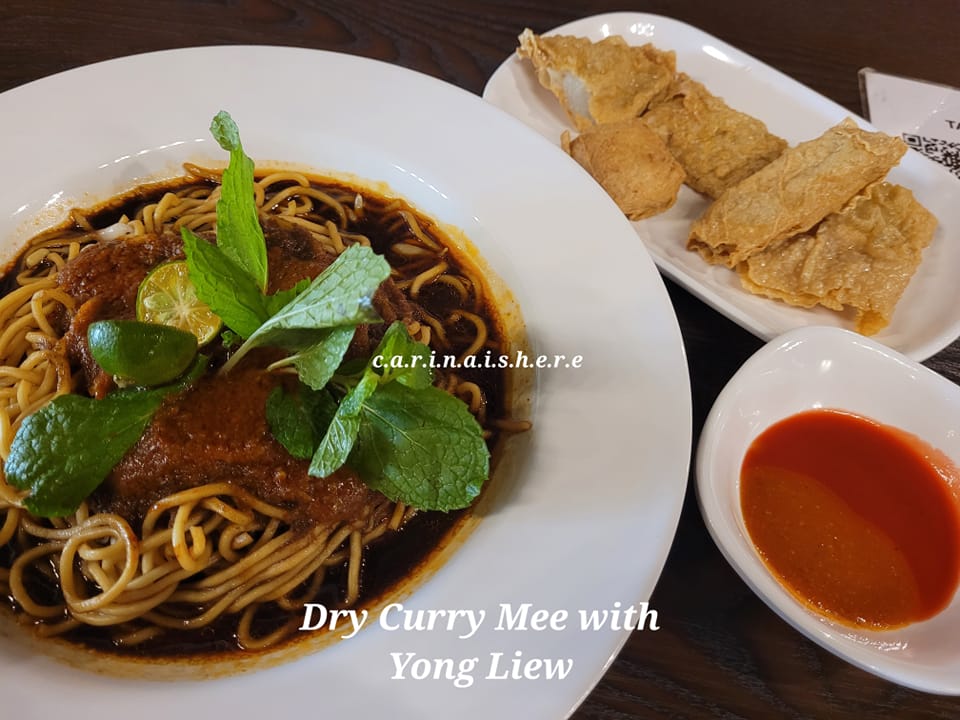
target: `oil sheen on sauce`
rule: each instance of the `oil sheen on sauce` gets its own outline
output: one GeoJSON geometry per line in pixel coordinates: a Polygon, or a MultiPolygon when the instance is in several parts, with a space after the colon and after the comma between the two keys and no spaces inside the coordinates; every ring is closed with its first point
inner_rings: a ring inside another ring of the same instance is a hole
{"type": "Polygon", "coordinates": [[[854,414],[833,410],[809,410],[784,419],[764,431],[749,447],[742,465],[740,483],[741,506],[748,533],[769,569],[794,596],[816,611],[846,625],[875,630],[891,629],[933,617],[951,602],[960,580],[960,481],[957,470],[945,455],[911,434],[854,414]]]}

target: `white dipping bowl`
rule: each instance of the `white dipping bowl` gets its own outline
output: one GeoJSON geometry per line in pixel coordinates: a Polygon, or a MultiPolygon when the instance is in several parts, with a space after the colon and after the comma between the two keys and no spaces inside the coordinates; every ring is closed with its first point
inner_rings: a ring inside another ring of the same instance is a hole
{"type": "Polygon", "coordinates": [[[834,328],[808,327],[784,334],[763,347],[743,365],[720,394],[709,415],[698,445],[696,465],[698,499],[707,527],[722,553],[751,589],[781,617],[813,641],[860,668],[904,686],[931,693],[960,696],[960,595],[955,595],[947,607],[931,619],[892,630],[872,631],[844,626],[814,612],[793,597],[765,566],[746,530],[740,503],[740,472],[743,459],[754,438],[777,421],[812,408],[835,408],[850,411],[911,433],[943,452],[960,468],[960,387],[899,353],[855,333],[834,328]]]}

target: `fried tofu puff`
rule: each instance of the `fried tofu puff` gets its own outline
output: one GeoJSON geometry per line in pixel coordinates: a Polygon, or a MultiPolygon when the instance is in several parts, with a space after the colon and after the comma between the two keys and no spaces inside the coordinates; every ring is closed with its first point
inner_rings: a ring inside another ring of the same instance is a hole
{"type": "Polygon", "coordinates": [[[540,83],[557,97],[577,129],[583,131],[594,125],[631,119],[643,113],[651,102],[663,96],[675,75],[676,67],[675,52],[659,50],[652,45],[632,46],[619,36],[611,36],[595,43],[586,38],[567,36],[538,36],[527,28],[519,37],[518,55],[532,62],[540,83]]]}
{"type": "Polygon", "coordinates": [[[856,331],[866,335],[874,334],[889,324],[895,307],[920,263],[923,250],[931,242],[937,223],[935,217],[919,203],[908,189],[884,182],[873,185],[850,201],[840,212],[829,215],[814,231],[789,238],[747,258],[737,269],[743,286],[752,293],[781,300],[795,306],[810,307],[819,304],[838,311],[850,306],[856,310],[856,331]]]}
{"type": "Polygon", "coordinates": [[[700,83],[681,72],[670,87],[667,97],[644,115],[644,121],[656,132],[683,167],[690,187],[715,199],[726,189],[757,171],[778,157],[787,146],[786,141],[769,132],[762,121],[729,107],[723,99],[712,94],[700,83]]]}
{"type": "Polygon", "coordinates": [[[683,170],[657,135],[638,118],[600,125],[591,128],[574,138],[566,130],[561,137],[562,148],[591,174],[607,192],[629,219],[638,220],[664,212],[674,204],[685,176],[683,170]]]}

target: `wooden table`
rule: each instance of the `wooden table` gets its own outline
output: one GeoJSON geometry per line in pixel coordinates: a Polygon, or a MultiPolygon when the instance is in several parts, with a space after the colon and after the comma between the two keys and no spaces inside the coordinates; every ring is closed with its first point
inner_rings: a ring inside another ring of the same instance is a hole
{"type": "MultiPolygon", "coordinates": [[[[221,1],[153,0],[149,2],[42,0],[5,0],[0,6],[0,91],[71,67],[139,52],[195,45],[257,43],[319,48],[377,58],[433,75],[478,94],[495,68],[514,50],[516,36],[525,26],[541,32],[577,18],[617,10],[634,10],[668,15],[703,29],[782,71],[855,112],[860,112],[857,71],[864,67],[960,86],[960,62],[955,51],[960,19],[959,0],[734,0],[710,3],[703,0],[589,2],[585,0],[526,0],[517,3],[452,0],[414,0],[334,2],[279,0],[221,1]]],[[[688,493],[676,540],[652,601],[662,618],[662,630],[634,634],[613,666],[575,715],[577,719],[650,718],[960,718],[960,701],[907,691],[858,670],[811,643],[776,617],[739,579],[710,540],[692,494],[688,493]]],[[[693,391],[695,439],[719,390],[761,342],[668,281],[687,347],[693,391]]],[[[119,105],[149,109],[150,100],[144,88],[120,88],[91,94],[89,108],[65,108],[65,112],[110,112],[119,105]]],[[[927,362],[956,383],[960,380],[960,341],[927,362]]]]}

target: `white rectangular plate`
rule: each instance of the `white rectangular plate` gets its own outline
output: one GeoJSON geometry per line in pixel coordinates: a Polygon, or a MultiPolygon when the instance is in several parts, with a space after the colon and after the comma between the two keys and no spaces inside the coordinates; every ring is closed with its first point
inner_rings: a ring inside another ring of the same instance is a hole
{"type": "MultiPolygon", "coordinates": [[[[852,113],[841,106],[756,59],[687,24],[662,16],[625,12],[588,17],[557,28],[547,33],[583,36],[596,41],[611,35],[622,35],[630,44],[654,43],[657,47],[676,51],[678,69],[700,81],[732,107],[764,120],[770,131],[786,139],[791,145],[816,137],[852,113]]],[[[907,186],[938,219],[938,229],[918,271],[902,297],[890,325],[873,338],[917,360],[927,359],[960,336],[960,286],[952,271],[960,266],[960,246],[955,237],[960,229],[960,182],[942,167],[910,149],[888,176],[889,181],[907,186]]],[[[664,214],[631,224],[662,271],[705,302],[765,341],[795,327],[827,325],[853,329],[852,313],[840,314],[823,308],[801,309],[747,293],[732,270],[707,264],[696,254],[685,249],[690,224],[706,210],[710,200],[684,186],[674,207],[664,214]]],[[[484,99],[505,110],[558,145],[562,130],[573,129],[554,96],[538,84],[531,65],[514,54],[493,74],[484,91],[484,99]]],[[[870,127],[863,119],[855,118],[863,127],[870,127]]]]}

